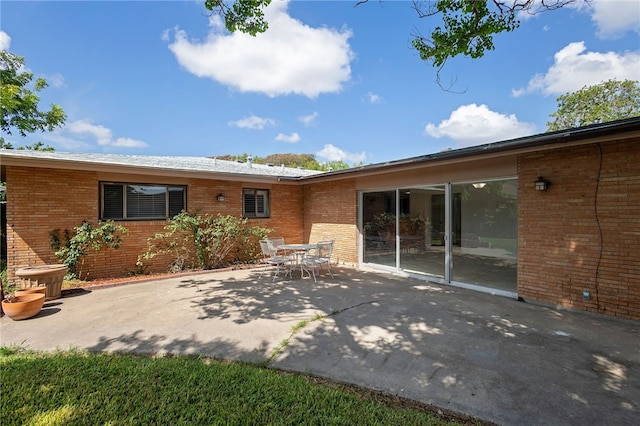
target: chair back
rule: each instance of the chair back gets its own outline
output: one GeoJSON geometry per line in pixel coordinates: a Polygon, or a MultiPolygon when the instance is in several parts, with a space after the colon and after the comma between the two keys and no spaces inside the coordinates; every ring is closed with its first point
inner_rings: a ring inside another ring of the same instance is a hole
{"type": "Polygon", "coordinates": [[[271,237],[266,239],[268,240],[266,241],[270,241],[273,246],[273,247],[277,249],[280,246],[285,244],[284,237],[271,237]]]}
{"type": "Polygon", "coordinates": [[[335,240],[330,240],[328,241],[321,241],[317,243],[317,256],[321,258],[326,258],[328,261],[331,257],[335,240]]]}
{"type": "Polygon", "coordinates": [[[259,241],[262,253],[265,257],[272,257],[276,254],[276,250],[274,246],[271,244],[269,240],[261,240],[259,241]]]}

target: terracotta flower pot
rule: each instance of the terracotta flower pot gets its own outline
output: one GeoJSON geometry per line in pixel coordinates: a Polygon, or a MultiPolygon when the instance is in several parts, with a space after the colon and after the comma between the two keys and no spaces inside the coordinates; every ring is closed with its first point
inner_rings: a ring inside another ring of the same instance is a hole
{"type": "Polygon", "coordinates": [[[35,287],[30,287],[19,290],[18,289],[15,293],[16,296],[20,296],[28,294],[46,294],[47,287],[45,286],[33,286],[35,287]]]}
{"type": "Polygon", "coordinates": [[[53,300],[61,297],[61,289],[64,278],[68,268],[62,264],[48,264],[46,265],[30,266],[21,268],[16,271],[16,276],[21,279],[21,287],[24,289],[34,286],[46,286],[46,300],[53,300]]]}
{"type": "Polygon", "coordinates": [[[2,301],[2,308],[4,313],[13,320],[21,320],[33,317],[34,316],[39,313],[45,301],[45,294],[37,293],[16,296],[12,302],[10,302],[6,299],[2,301]]]}

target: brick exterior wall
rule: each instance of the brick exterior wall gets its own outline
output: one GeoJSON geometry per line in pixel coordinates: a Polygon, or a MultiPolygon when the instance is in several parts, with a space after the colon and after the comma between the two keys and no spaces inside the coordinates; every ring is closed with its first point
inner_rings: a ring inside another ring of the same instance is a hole
{"type": "Polygon", "coordinates": [[[549,304],[600,313],[628,319],[640,320],[640,140],[632,140],[588,145],[520,155],[518,160],[519,174],[519,233],[518,294],[526,300],[533,300],[549,304]],[[547,192],[534,191],[533,184],[539,175],[552,182],[547,192]],[[583,291],[590,291],[590,300],[583,300],[583,291]]]}
{"type": "MultiPolygon", "coordinates": [[[[18,268],[58,262],[50,245],[50,232],[55,229],[71,230],[86,220],[94,225],[98,223],[99,213],[99,188],[100,176],[99,172],[6,166],[6,178],[8,183],[7,200],[7,230],[8,276],[10,280],[15,280],[15,272],[18,268]]],[[[271,218],[249,219],[249,225],[274,229],[272,236],[280,235],[290,242],[302,242],[304,238],[303,201],[303,188],[297,185],[276,185],[200,179],[187,179],[187,207],[189,211],[197,211],[202,214],[242,215],[242,188],[270,189],[271,202],[271,218]],[[225,194],[225,201],[219,202],[216,198],[219,193],[225,194]]],[[[163,231],[167,221],[120,221],[116,222],[129,230],[118,250],[109,249],[98,252],[92,252],[86,257],[83,270],[89,273],[89,278],[121,277],[135,272],[138,255],[147,251],[147,238],[163,231]]],[[[145,262],[145,272],[165,271],[172,260],[166,256],[145,262]]],[[[172,184],[171,178],[145,177],[115,179],[114,181],[172,184]]],[[[179,183],[184,184],[184,177],[179,183]]]]}
{"type": "Polygon", "coordinates": [[[305,240],[312,243],[325,239],[336,239],[332,259],[341,264],[357,265],[358,261],[358,241],[357,218],[358,205],[357,200],[357,193],[354,179],[344,179],[346,180],[311,184],[304,185],[304,226],[305,240]]]}
{"type": "MultiPolygon", "coordinates": [[[[640,139],[561,148],[518,155],[518,294],[526,300],[631,319],[640,320],[640,184],[640,139]],[[535,191],[533,185],[539,175],[552,182],[547,192],[535,191]],[[583,300],[583,291],[591,292],[591,300],[583,300]]],[[[272,236],[283,236],[287,242],[298,243],[313,242],[327,238],[336,240],[333,259],[341,264],[358,265],[357,196],[356,179],[298,184],[255,183],[201,179],[140,176],[135,178],[112,176],[105,180],[102,172],[6,166],[7,194],[7,241],[9,278],[14,279],[16,269],[22,266],[57,263],[50,245],[49,232],[54,229],[71,229],[86,220],[96,224],[99,216],[99,184],[100,180],[188,185],[187,209],[204,213],[242,216],[242,188],[270,189],[271,217],[251,219],[250,224],[273,229],[272,236]],[[216,195],[225,194],[225,201],[217,202],[216,195]]],[[[148,238],[163,230],[166,221],[119,221],[130,231],[119,250],[109,250],[86,258],[93,278],[122,276],[136,270],[137,255],[146,251],[148,238]]],[[[168,259],[162,259],[148,266],[147,272],[167,270],[168,259]]]]}

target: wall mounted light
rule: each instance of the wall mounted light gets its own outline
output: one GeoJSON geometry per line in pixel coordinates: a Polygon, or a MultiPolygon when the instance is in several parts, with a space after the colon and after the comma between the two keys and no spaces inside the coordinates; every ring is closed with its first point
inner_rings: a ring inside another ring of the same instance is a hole
{"type": "Polygon", "coordinates": [[[221,193],[220,192],[217,196],[217,201],[221,202],[225,201],[225,196],[221,193]]]}
{"type": "Polygon", "coordinates": [[[535,190],[541,191],[545,191],[550,187],[551,183],[547,180],[540,176],[535,182],[534,184],[535,190]]]}
{"type": "Polygon", "coordinates": [[[480,182],[478,183],[473,183],[472,186],[476,189],[481,189],[485,187],[486,185],[486,183],[484,182],[480,182]]]}

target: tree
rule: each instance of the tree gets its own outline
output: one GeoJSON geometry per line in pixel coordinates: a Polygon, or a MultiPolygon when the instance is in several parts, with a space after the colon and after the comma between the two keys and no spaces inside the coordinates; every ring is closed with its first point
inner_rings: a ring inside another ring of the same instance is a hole
{"type": "MultiPolygon", "coordinates": [[[[515,30],[521,24],[517,17],[521,13],[535,14],[547,10],[554,10],[576,1],[572,0],[413,0],[413,6],[419,18],[442,16],[442,26],[436,26],[428,37],[416,35],[412,43],[413,47],[418,51],[422,60],[431,61],[435,67],[440,68],[451,58],[461,55],[477,58],[482,57],[486,51],[494,50],[493,37],[498,34],[515,30]]],[[[238,31],[254,35],[266,31],[269,24],[265,21],[263,10],[270,4],[271,0],[234,0],[231,6],[221,0],[205,0],[205,7],[213,13],[217,13],[224,19],[226,28],[232,32],[238,31]]],[[[359,0],[354,4],[358,6],[369,2],[369,0],[359,0]]],[[[587,3],[591,0],[578,0],[587,3]]]]}
{"type": "MultiPolygon", "coordinates": [[[[219,160],[238,161],[246,162],[250,158],[253,163],[258,164],[265,164],[282,165],[294,168],[300,167],[309,170],[329,171],[330,170],[341,170],[351,168],[348,164],[341,160],[336,160],[328,162],[318,162],[314,154],[299,154],[289,153],[271,154],[265,157],[254,156],[245,153],[238,155],[228,155],[216,156],[219,160]]],[[[354,166],[362,165],[360,164],[354,166]]]]}
{"type": "Polygon", "coordinates": [[[19,150],[41,151],[47,151],[51,152],[56,150],[52,147],[48,145],[45,145],[41,142],[36,142],[35,144],[22,146],[17,148],[19,150]]]}
{"type": "MultiPolygon", "coordinates": [[[[39,97],[36,93],[47,87],[48,83],[42,78],[36,78],[33,89],[29,87],[33,79],[33,73],[24,70],[24,58],[3,49],[0,53],[0,107],[2,111],[2,119],[0,123],[0,127],[3,133],[11,135],[12,131],[16,131],[23,137],[30,133],[38,131],[51,131],[64,124],[66,116],[60,106],[52,104],[50,110],[42,111],[38,109],[39,97]]],[[[12,148],[11,144],[4,141],[4,137],[0,136],[0,148],[12,148]]],[[[36,149],[42,148],[41,144],[36,149]]]]}
{"type": "Polygon", "coordinates": [[[562,95],[557,98],[558,106],[557,110],[549,115],[553,120],[547,123],[547,131],[553,131],[578,127],[632,117],[640,116],[640,86],[637,81],[628,80],[620,81],[612,79],[593,86],[585,86],[580,90],[562,95]]]}

